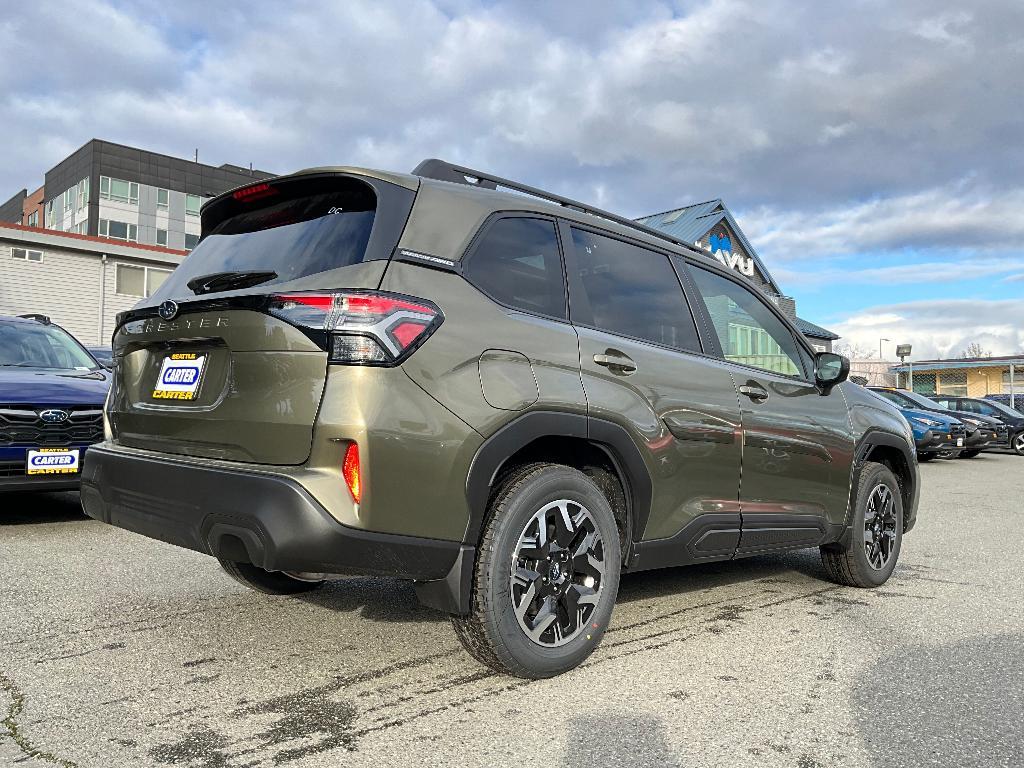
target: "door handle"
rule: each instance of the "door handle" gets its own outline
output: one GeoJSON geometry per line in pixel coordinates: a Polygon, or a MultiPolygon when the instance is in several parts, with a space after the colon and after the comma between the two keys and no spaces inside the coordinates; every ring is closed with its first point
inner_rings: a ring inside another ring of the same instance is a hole
{"type": "Polygon", "coordinates": [[[627,356],[620,354],[615,355],[607,354],[594,354],[593,359],[594,363],[608,368],[614,372],[620,372],[626,375],[634,373],[637,369],[635,362],[627,356]]]}
{"type": "Polygon", "coordinates": [[[752,400],[756,402],[765,402],[769,397],[769,392],[759,385],[754,385],[746,384],[738,387],[738,391],[752,400]]]}

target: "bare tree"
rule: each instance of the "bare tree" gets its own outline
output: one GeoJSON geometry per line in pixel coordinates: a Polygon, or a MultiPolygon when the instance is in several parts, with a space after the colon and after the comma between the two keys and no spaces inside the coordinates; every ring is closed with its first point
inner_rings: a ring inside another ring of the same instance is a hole
{"type": "Polygon", "coordinates": [[[962,359],[973,358],[986,358],[992,356],[992,352],[987,350],[978,342],[972,342],[961,352],[959,357],[962,359]]]}
{"type": "Polygon", "coordinates": [[[851,360],[861,360],[875,358],[875,351],[869,347],[852,342],[845,342],[834,345],[833,349],[835,352],[844,356],[851,360]]]}

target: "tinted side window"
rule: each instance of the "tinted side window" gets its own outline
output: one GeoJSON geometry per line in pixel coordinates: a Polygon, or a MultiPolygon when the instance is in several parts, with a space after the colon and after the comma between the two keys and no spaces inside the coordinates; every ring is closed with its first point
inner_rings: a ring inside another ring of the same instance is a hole
{"type": "Polygon", "coordinates": [[[692,268],[691,273],[706,306],[725,356],[729,360],[789,376],[804,376],[799,347],[790,331],[753,291],[730,280],[701,268],[692,268]]]}
{"type": "Polygon", "coordinates": [[[500,303],[528,312],[565,318],[565,288],[557,237],[554,223],[548,220],[531,218],[503,218],[492,224],[486,231],[469,259],[466,275],[469,280],[500,303]]]}
{"type": "Polygon", "coordinates": [[[687,350],[701,351],[695,324],[676,275],[666,255],[611,238],[572,228],[572,235],[576,265],[582,296],[572,295],[572,321],[613,333],[687,350]]]}

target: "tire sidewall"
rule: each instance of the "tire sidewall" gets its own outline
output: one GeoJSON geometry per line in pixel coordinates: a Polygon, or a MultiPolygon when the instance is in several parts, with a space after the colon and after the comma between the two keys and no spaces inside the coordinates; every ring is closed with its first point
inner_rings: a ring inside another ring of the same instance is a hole
{"type": "Polygon", "coordinates": [[[851,540],[852,553],[862,578],[874,586],[880,586],[888,580],[896,566],[901,552],[904,522],[903,501],[898,483],[893,472],[881,464],[872,464],[865,470],[860,482],[860,492],[857,500],[851,540]],[[872,492],[881,483],[885,484],[893,494],[896,517],[896,537],[894,554],[883,569],[877,571],[869,563],[863,541],[863,535],[867,505],[872,492]]]}
{"type": "Polygon", "coordinates": [[[491,613],[485,618],[495,643],[495,649],[498,654],[529,670],[531,676],[544,677],[556,675],[575,667],[591,654],[600,643],[612,614],[618,590],[621,559],[618,532],[612,511],[605,497],[587,477],[576,470],[551,467],[514,490],[514,495],[504,499],[502,519],[496,521],[493,554],[485,566],[489,571],[491,613]],[[536,644],[525,634],[516,617],[510,594],[512,557],[517,548],[520,535],[533,515],[546,504],[560,499],[569,499],[586,507],[590,512],[604,545],[605,572],[599,601],[587,628],[570,642],[558,647],[546,647],[536,644]]]}

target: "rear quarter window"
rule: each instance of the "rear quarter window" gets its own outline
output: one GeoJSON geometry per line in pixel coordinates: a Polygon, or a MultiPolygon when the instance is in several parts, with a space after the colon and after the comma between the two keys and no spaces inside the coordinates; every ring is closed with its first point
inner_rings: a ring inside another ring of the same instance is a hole
{"type": "Polygon", "coordinates": [[[470,282],[499,303],[525,312],[564,319],[566,312],[565,283],[555,223],[547,219],[524,217],[508,217],[499,219],[485,228],[468,259],[465,275],[470,282]]]}

